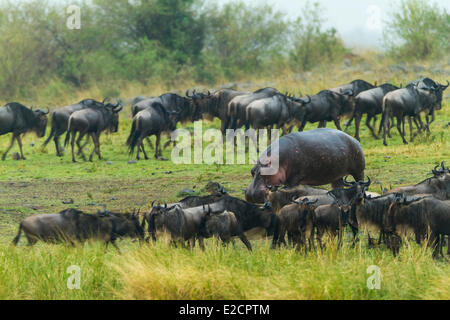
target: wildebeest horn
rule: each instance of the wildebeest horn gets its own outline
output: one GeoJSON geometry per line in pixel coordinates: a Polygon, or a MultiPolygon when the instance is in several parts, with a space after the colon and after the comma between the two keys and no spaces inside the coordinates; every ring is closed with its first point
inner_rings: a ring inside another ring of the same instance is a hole
{"type": "Polygon", "coordinates": [[[308,97],[308,101],[304,101],[303,99],[303,104],[307,104],[311,102],[312,100],[310,96],[308,94],[307,99],[308,97]]]}
{"type": "Polygon", "coordinates": [[[318,202],[319,199],[314,200],[316,201],[312,201],[308,200],[303,203],[307,205],[312,205],[318,202]]]}
{"type": "Polygon", "coordinates": [[[151,204],[152,207],[154,207],[154,203],[157,201],[155,199],[151,204]]]}
{"type": "Polygon", "coordinates": [[[450,83],[447,79],[447,85],[446,86],[444,85],[440,85],[441,88],[445,90],[445,89],[449,87],[450,83]]]}
{"type": "Polygon", "coordinates": [[[441,164],[442,169],[445,170],[446,169],[445,166],[445,161],[442,161],[441,164]]]}
{"type": "Polygon", "coordinates": [[[49,114],[50,110],[48,106],[47,108],[47,112],[44,112],[44,114],[49,114]]]}
{"type": "Polygon", "coordinates": [[[208,91],[208,96],[211,96],[211,94],[209,90],[208,91]]]}
{"type": "Polygon", "coordinates": [[[368,187],[371,185],[371,181],[370,177],[367,176],[368,180],[368,182],[363,182],[364,185],[368,187]]]}
{"type": "Polygon", "coordinates": [[[354,183],[355,182],[351,183],[353,182],[348,182],[347,177],[349,176],[345,176],[343,180],[345,186],[352,186],[354,183]]]}
{"type": "Polygon", "coordinates": [[[104,103],[110,99],[107,97],[105,97],[102,102],[102,104],[106,104],[104,103]]]}

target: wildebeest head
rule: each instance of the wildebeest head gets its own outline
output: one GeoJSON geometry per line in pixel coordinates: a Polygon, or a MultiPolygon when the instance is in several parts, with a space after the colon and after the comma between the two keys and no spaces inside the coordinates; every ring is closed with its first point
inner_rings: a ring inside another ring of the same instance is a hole
{"type": "Polygon", "coordinates": [[[450,173],[450,169],[449,167],[445,167],[445,163],[443,160],[443,163],[442,161],[439,169],[439,165],[436,165],[434,169],[432,171],[435,177],[439,177],[441,175],[448,173],[450,173]]]}
{"type": "Polygon", "coordinates": [[[108,103],[103,106],[108,110],[112,112],[112,117],[109,126],[110,132],[113,133],[118,132],[119,120],[119,112],[122,111],[123,107],[122,102],[118,99],[116,103],[117,104],[108,103]]]}
{"type": "Polygon", "coordinates": [[[193,95],[189,95],[189,90],[187,90],[186,95],[192,102],[193,111],[192,114],[192,121],[194,122],[202,119],[203,113],[208,113],[211,107],[215,106],[218,101],[217,95],[212,95],[208,90],[207,94],[202,93],[198,93],[194,90],[192,94],[193,95]]]}
{"type": "Polygon", "coordinates": [[[327,194],[329,194],[336,199],[336,201],[340,206],[352,203],[354,202],[363,201],[365,197],[365,191],[370,187],[371,181],[369,177],[367,182],[361,181],[355,181],[351,182],[347,181],[347,176],[344,179],[344,186],[348,188],[339,188],[332,190],[327,194]]]}
{"type": "Polygon", "coordinates": [[[36,119],[34,130],[38,137],[44,137],[45,135],[48,120],[47,116],[49,112],[49,111],[48,107],[46,111],[39,109],[34,110],[31,108],[35,115],[36,119]]]}

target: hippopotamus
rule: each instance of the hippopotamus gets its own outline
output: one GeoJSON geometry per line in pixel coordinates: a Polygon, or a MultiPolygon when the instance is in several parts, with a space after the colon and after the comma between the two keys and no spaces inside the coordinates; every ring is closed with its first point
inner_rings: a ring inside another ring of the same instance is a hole
{"type": "Polygon", "coordinates": [[[287,187],[293,187],[301,184],[313,186],[318,186],[330,183],[334,189],[344,185],[343,176],[351,175],[357,181],[364,181],[365,159],[361,145],[357,140],[342,131],[326,128],[320,128],[305,132],[297,132],[284,136],[270,145],[268,149],[262,153],[256,164],[251,171],[254,180],[246,190],[246,200],[255,203],[264,203],[267,190],[275,186],[283,185],[287,187]]]}

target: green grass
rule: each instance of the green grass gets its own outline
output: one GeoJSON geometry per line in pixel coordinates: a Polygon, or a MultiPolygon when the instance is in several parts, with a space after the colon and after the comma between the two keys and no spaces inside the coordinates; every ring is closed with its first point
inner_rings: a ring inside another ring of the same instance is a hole
{"type": "MultiPolygon", "coordinates": [[[[17,231],[18,225],[26,216],[43,213],[55,213],[69,206],[94,213],[103,203],[111,210],[130,211],[134,208],[148,208],[153,200],[176,201],[184,187],[200,193],[208,181],[220,181],[233,196],[243,197],[243,189],[251,183],[250,165],[176,165],[169,161],[149,160],[131,164],[125,143],[131,124],[128,109],[121,116],[119,133],[102,136],[101,149],[105,160],[99,161],[95,156],[93,164],[81,161],[73,165],[68,150],[63,158],[56,158],[52,142],[45,150],[40,147],[43,141],[30,134],[24,140],[25,161],[13,161],[10,153],[5,162],[0,163],[0,299],[341,299],[450,299],[448,260],[433,260],[428,249],[414,244],[403,245],[397,260],[385,247],[369,250],[363,237],[357,248],[351,249],[347,240],[342,251],[337,252],[331,244],[324,253],[316,252],[304,255],[288,249],[270,250],[267,240],[252,240],[256,250],[250,253],[236,240],[236,247],[223,248],[212,240],[207,241],[207,251],[170,248],[165,241],[142,247],[125,239],[118,244],[124,252],[121,256],[113,249],[105,250],[101,244],[88,244],[80,248],[40,244],[32,248],[26,247],[24,238],[16,249],[9,245],[17,231]],[[68,276],[66,269],[72,265],[79,265],[82,271],[81,290],[69,290],[66,284],[68,276]],[[365,272],[370,264],[381,267],[381,290],[368,290],[366,284],[369,275],[365,272]],[[73,198],[75,204],[69,205],[61,203],[73,198]]],[[[403,145],[394,127],[388,147],[384,147],[381,140],[374,140],[362,125],[361,137],[366,159],[366,174],[372,178],[371,191],[380,192],[380,186],[396,186],[416,183],[426,178],[433,167],[445,159],[450,164],[450,133],[445,127],[450,121],[450,111],[447,99],[431,128],[431,135],[418,136],[413,143],[403,145]]],[[[300,84],[288,76],[273,80],[275,87],[296,92],[300,86],[303,92],[312,93],[358,77],[370,80],[404,82],[419,77],[413,74],[401,76],[384,74],[382,66],[370,75],[329,72],[329,77],[322,77],[300,84]]],[[[10,136],[0,136],[0,152],[6,149],[10,136]]],[[[204,123],[205,128],[218,127],[220,122],[204,123]]],[[[171,149],[166,149],[163,156],[170,159],[171,149]]],[[[312,129],[317,125],[308,125],[307,130],[312,129]]],[[[17,145],[12,151],[18,151],[17,145]]]]}

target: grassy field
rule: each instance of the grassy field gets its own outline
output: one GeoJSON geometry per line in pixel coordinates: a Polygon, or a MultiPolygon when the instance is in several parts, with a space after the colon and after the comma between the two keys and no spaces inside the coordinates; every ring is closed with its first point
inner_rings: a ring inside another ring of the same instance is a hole
{"type": "MultiPolygon", "coordinates": [[[[360,241],[356,248],[350,248],[349,240],[338,253],[331,244],[326,251],[303,255],[289,249],[269,250],[269,241],[256,238],[253,242],[255,249],[252,253],[246,252],[241,243],[225,248],[211,240],[207,241],[206,251],[171,248],[164,240],[142,247],[128,240],[119,242],[123,255],[94,242],[79,248],[39,244],[33,248],[26,247],[24,238],[16,249],[10,243],[21,220],[30,215],[44,213],[55,213],[67,207],[62,201],[75,200],[73,206],[93,213],[104,203],[109,210],[131,211],[135,208],[147,209],[153,200],[174,201],[181,197],[180,193],[185,187],[202,193],[204,185],[209,181],[221,182],[233,196],[243,197],[243,190],[251,182],[250,165],[176,165],[169,161],[149,160],[131,164],[125,143],[131,124],[130,112],[128,108],[121,116],[119,133],[102,136],[102,161],[72,163],[68,153],[62,158],[56,158],[53,143],[45,149],[41,148],[43,141],[30,134],[24,140],[25,161],[13,161],[10,154],[5,162],[0,163],[0,299],[352,299],[450,299],[450,266],[447,260],[433,260],[428,249],[411,243],[403,247],[396,260],[386,248],[366,249],[366,241],[360,241]],[[67,268],[72,265],[81,267],[81,290],[67,289],[67,268]],[[366,283],[369,276],[367,267],[377,265],[381,271],[381,290],[369,290],[366,283]]],[[[450,108],[447,97],[432,126],[430,135],[419,136],[413,143],[403,145],[396,130],[392,130],[393,138],[385,148],[380,140],[374,140],[363,125],[361,135],[367,164],[365,173],[372,178],[371,191],[380,192],[380,186],[393,187],[420,182],[428,176],[434,166],[444,160],[450,161],[450,133],[446,126],[450,121],[450,108]]],[[[419,77],[419,73],[396,73],[383,66],[374,65],[367,72],[360,69],[342,70],[337,67],[324,73],[305,74],[301,80],[290,74],[275,79],[246,82],[248,89],[258,88],[267,85],[297,93],[311,94],[359,78],[370,81],[404,83],[419,77]]],[[[69,97],[48,97],[37,102],[39,106],[68,104],[86,97],[101,98],[101,93],[95,88],[89,91],[80,91],[69,97]]],[[[155,95],[168,91],[182,90],[193,84],[185,84],[176,88],[145,88],[124,86],[119,92],[123,99],[142,94],[155,95]]],[[[436,75],[429,74],[425,69],[422,73],[444,83],[449,70],[436,75]]],[[[9,135],[0,137],[0,151],[5,150],[10,140],[9,135]]],[[[219,122],[203,123],[205,128],[219,127],[219,122]]],[[[163,156],[170,159],[171,149],[166,149],[163,156]]],[[[316,127],[308,124],[307,130],[316,127]]]]}

